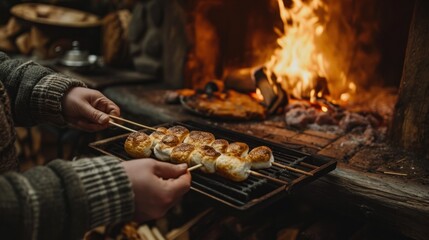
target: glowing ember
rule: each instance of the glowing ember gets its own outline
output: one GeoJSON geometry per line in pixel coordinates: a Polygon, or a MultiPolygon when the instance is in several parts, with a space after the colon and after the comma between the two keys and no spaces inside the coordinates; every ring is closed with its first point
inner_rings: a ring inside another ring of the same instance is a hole
{"type": "Polygon", "coordinates": [[[260,89],[258,88],[257,88],[255,93],[252,93],[251,96],[255,99],[261,102],[264,101],[264,98],[262,94],[260,89]]]}
{"type": "Polygon", "coordinates": [[[283,32],[277,41],[279,48],[275,50],[271,58],[266,64],[267,69],[275,74],[282,86],[288,93],[297,98],[304,98],[314,102],[316,98],[328,98],[331,100],[336,100],[347,101],[356,90],[356,85],[347,79],[345,72],[334,59],[328,58],[333,54],[324,54],[324,48],[326,48],[320,39],[325,32],[326,26],[329,20],[330,10],[326,4],[321,0],[294,0],[292,6],[285,7],[283,0],[277,0],[280,12],[280,16],[284,27],[283,32]],[[316,91],[317,78],[325,78],[328,84],[330,96],[325,92],[316,91]]]}
{"type": "Polygon", "coordinates": [[[321,106],[321,110],[324,112],[328,112],[328,108],[324,106],[321,106]]]}

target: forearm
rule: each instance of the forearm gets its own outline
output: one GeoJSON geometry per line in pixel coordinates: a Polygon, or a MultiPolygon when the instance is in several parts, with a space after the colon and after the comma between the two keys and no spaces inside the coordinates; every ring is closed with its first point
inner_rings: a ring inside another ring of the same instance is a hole
{"type": "Polygon", "coordinates": [[[7,236],[11,239],[29,239],[35,237],[39,239],[79,239],[88,229],[97,226],[131,219],[134,210],[132,189],[127,177],[118,160],[108,157],[91,159],[85,159],[72,163],[59,160],[53,161],[45,167],[36,167],[22,174],[11,172],[0,176],[0,231],[1,236],[7,236]]]}
{"type": "Polygon", "coordinates": [[[31,94],[34,87],[43,77],[53,73],[53,71],[37,64],[32,61],[24,61],[15,59],[11,59],[4,53],[0,52],[0,78],[7,91],[9,97],[12,114],[16,124],[21,125],[27,125],[29,121],[31,125],[34,121],[29,111],[30,106],[31,94]]]}
{"type": "Polygon", "coordinates": [[[26,61],[11,59],[5,54],[0,51],[0,80],[4,85],[8,93],[10,99],[10,103],[15,124],[25,126],[33,125],[37,123],[46,122],[62,125],[66,123],[61,114],[61,100],[64,94],[70,89],[77,86],[83,86],[85,85],[81,82],[59,74],[54,73],[51,69],[44,67],[32,61],[26,61]]]}
{"type": "Polygon", "coordinates": [[[117,158],[105,156],[104,157],[81,159],[72,163],[74,168],[82,182],[88,201],[90,221],[89,220],[90,228],[92,228],[110,223],[115,223],[131,219],[134,213],[134,195],[130,181],[124,169],[117,158]]]}
{"type": "Polygon", "coordinates": [[[0,200],[0,210],[1,214],[0,219],[2,225],[9,226],[0,233],[2,236],[6,235],[10,239],[60,239],[62,230],[64,232],[66,209],[66,203],[63,195],[61,191],[61,184],[60,180],[50,168],[44,167],[38,167],[29,171],[25,174],[19,174],[15,172],[10,172],[5,174],[0,177],[0,184],[3,191],[0,200]]]}

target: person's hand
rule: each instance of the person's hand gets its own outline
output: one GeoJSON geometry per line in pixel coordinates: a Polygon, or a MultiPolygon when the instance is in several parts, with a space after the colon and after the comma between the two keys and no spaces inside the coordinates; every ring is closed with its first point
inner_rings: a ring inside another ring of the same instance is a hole
{"type": "Polygon", "coordinates": [[[98,91],[80,87],[75,87],[70,90],[64,95],[62,103],[64,117],[68,123],[77,128],[87,131],[96,131],[104,129],[109,126],[109,118],[108,113],[119,117],[120,113],[120,110],[118,106],[98,91]]]}
{"type": "Polygon", "coordinates": [[[190,188],[191,176],[187,169],[187,164],[182,164],[176,165],[157,161],[153,159],[138,159],[140,160],[135,160],[123,162],[122,164],[131,182],[135,196],[135,219],[138,221],[145,221],[162,217],[168,210],[170,208],[175,205],[190,188]]]}

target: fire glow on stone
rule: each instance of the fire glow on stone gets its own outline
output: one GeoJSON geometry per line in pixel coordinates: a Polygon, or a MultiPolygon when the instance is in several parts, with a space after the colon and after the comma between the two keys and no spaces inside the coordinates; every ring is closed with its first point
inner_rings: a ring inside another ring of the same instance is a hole
{"type": "Polygon", "coordinates": [[[276,75],[278,80],[282,86],[288,93],[296,98],[302,99],[327,98],[331,100],[340,102],[347,101],[356,90],[356,86],[352,81],[348,80],[344,69],[339,69],[337,63],[341,59],[332,59],[333,54],[325,54],[327,48],[320,39],[325,33],[327,23],[330,21],[330,8],[321,0],[312,0],[308,1],[300,0],[294,0],[291,6],[285,7],[283,0],[277,0],[280,12],[280,16],[283,23],[283,31],[277,30],[280,36],[277,40],[278,47],[274,52],[271,58],[266,64],[268,70],[276,75]],[[330,96],[315,90],[317,82],[321,77],[327,80],[330,93],[330,96]]]}

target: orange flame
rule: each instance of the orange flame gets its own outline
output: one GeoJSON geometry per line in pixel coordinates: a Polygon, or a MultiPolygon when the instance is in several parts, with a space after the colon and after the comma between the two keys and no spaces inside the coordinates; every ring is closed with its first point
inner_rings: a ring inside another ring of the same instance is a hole
{"type": "Polygon", "coordinates": [[[258,101],[260,102],[264,101],[264,96],[263,96],[261,91],[258,87],[256,90],[256,92],[252,93],[251,96],[252,97],[258,101]]]}
{"type": "Polygon", "coordinates": [[[280,16],[283,23],[283,34],[276,40],[279,46],[274,52],[271,58],[266,64],[267,69],[276,75],[283,88],[296,98],[306,98],[312,100],[323,97],[323,93],[315,91],[317,79],[324,78],[327,80],[332,99],[344,100],[346,98],[344,94],[350,94],[356,91],[356,85],[349,81],[344,72],[346,70],[338,69],[335,60],[327,58],[333,54],[324,54],[324,47],[319,40],[325,32],[326,25],[329,20],[329,7],[321,0],[294,0],[290,8],[285,7],[283,0],[277,0],[280,12],[280,16]],[[352,83],[354,87],[350,87],[348,83],[352,83]]]}

